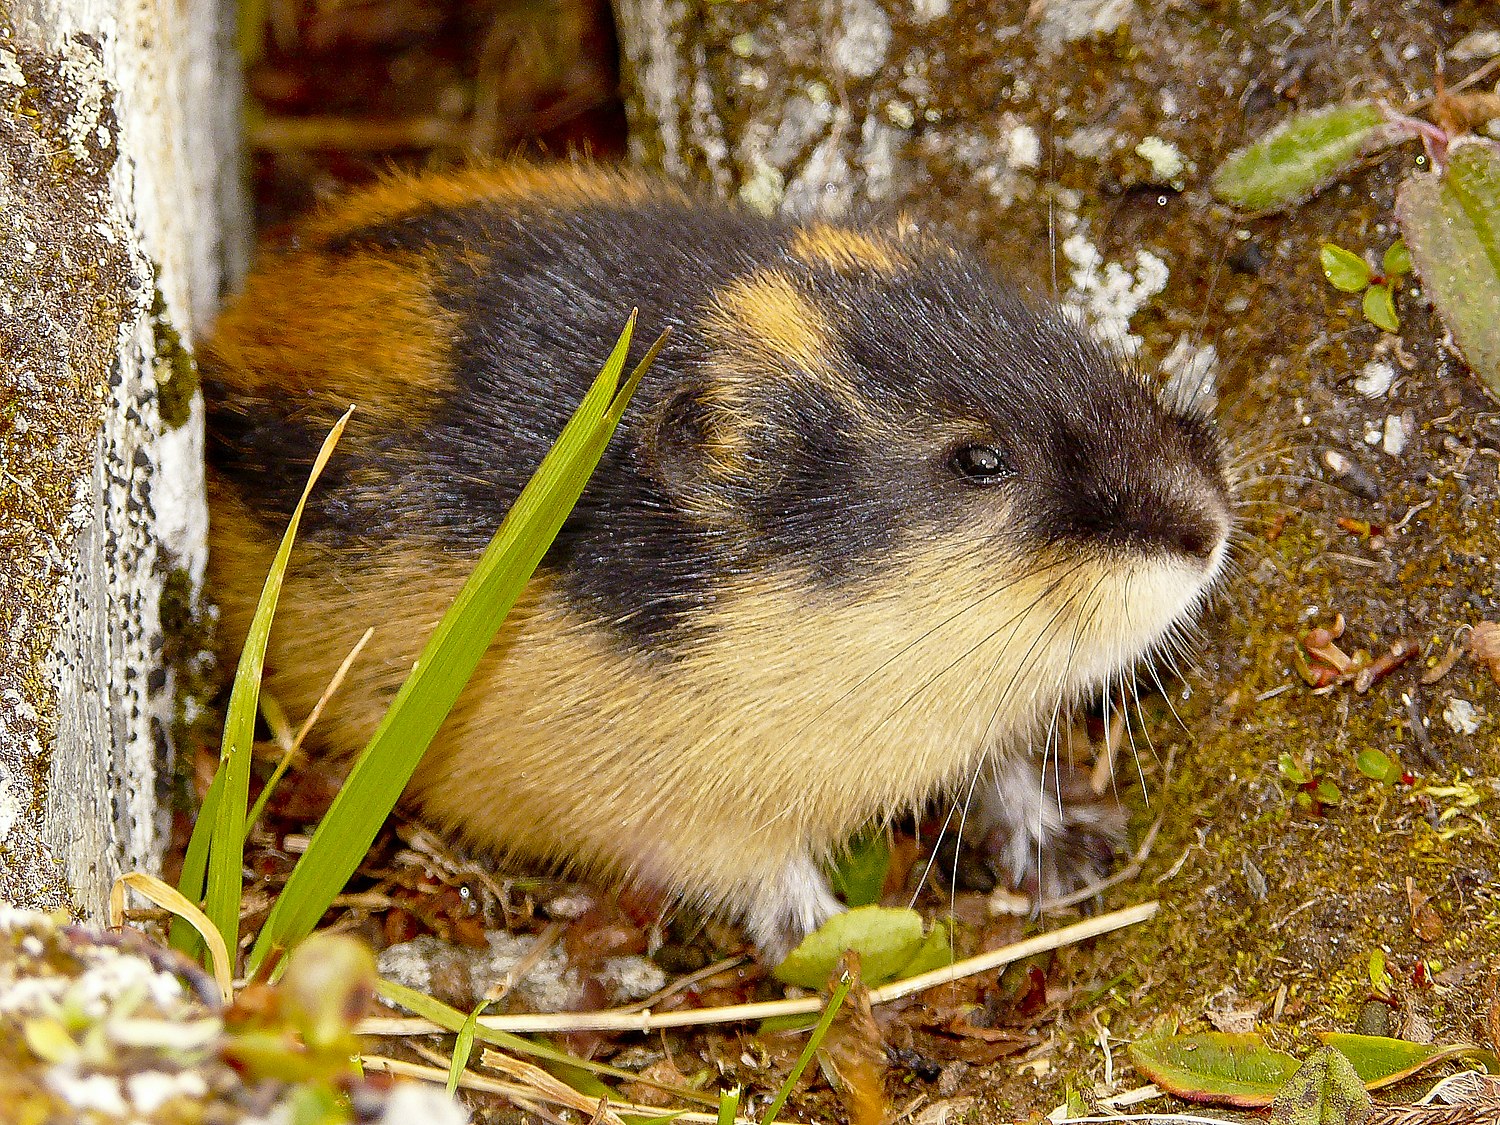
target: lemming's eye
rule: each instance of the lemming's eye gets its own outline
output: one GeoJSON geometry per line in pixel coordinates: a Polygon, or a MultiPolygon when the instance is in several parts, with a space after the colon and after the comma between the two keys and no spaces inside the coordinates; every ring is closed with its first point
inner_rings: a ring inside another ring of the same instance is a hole
{"type": "Polygon", "coordinates": [[[958,449],[952,456],[951,465],[954,471],[965,478],[981,484],[993,483],[1005,478],[1012,470],[1002,455],[993,447],[982,445],[968,445],[958,449]]]}

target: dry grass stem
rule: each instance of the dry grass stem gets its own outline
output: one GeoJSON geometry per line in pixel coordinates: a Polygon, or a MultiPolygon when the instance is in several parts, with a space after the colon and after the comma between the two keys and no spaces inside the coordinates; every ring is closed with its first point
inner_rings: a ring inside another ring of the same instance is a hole
{"type": "MultiPolygon", "coordinates": [[[[459,1084],[461,1088],[509,1097],[533,1113],[536,1103],[563,1104],[570,1108],[577,1102],[587,1104],[586,1112],[592,1117],[598,1105],[595,1101],[570,1090],[571,1097],[566,1103],[556,1102],[544,1092],[516,1082],[508,1082],[466,1072],[460,1076],[459,1084]]],[[[438,1067],[421,1065],[381,1056],[361,1056],[362,1064],[369,1070],[446,1086],[448,1073],[438,1067]]],[[[675,1122],[685,1122],[694,1125],[717,1125],[718,1115],[695,1111],[664,1110],[663,1108],[610,1100],[608,1107],[616,1115],[622,1113],[654,1119],[670,1114],[675,1122]]],[[[750,1118],[737,1117],[734,1125],[760,1125],[750,1118]]]]}
{"type": "MultiPolygon", "coordinates": [[[[811,997],[663,1013],[623,1010],[507,1015],[480,1018],[479,1023],[488,1029],[522,1034],[579,1031],[650,1031],[656,1029],[761,1020],[774,1017],[815,1014],[823,1009],[823,997],[811,997]]],[[[1071,945],[1149,919],[1157,913],[1160,905],[1154,901],[1097,916],[922,974],[870,990],[871,1003],[883,1003],[1010,964],[1025,957],[1071,945]]],[[[398,1036],[443,1033],[444,1029],[426,1019],[402,1017],[379,1017],[363,1020],[357,1029],[361,1035],[398,1036]]]]}
{"type": "MultiPolygon", "coordinates": [[[[550,1099],[583,1113],[592,1115],[599,1110],[598,1099],[579,1093],[540,1067],[487,1047],[481,1053],[481,1066],[498,1071],[510,1078],[534,1087],[550,1099]]],[[[618,1116],[606,1106],[603,1111],[604,1125],[623,1125],[618,1116]]]]}

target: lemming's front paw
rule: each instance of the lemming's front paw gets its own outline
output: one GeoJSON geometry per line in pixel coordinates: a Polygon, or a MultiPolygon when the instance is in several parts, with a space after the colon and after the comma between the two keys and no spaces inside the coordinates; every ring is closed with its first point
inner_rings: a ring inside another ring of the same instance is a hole
{"type": "Polygon", "coordinates": [[[803,856],[791,862],[770,882],[754,889],[752,901],[744,914],[744,923],[765,964],[773,966],[779,963],[806,937],[843,908],[833,896],[822,873],[811,858],[803,856]]]}
{"type": "Polygon", "coordinates": [[[969,815],[974,835],[999,877],[1041,901],[1058,898],[1100,881],[1108,873],[1125,841],[1127,816],[1112,793],[1094,794],[1085,771],[1066,764],[1045,763],[1031,754],[1017,754],[994,766],[992,777],[982,779],[969,815]]]}

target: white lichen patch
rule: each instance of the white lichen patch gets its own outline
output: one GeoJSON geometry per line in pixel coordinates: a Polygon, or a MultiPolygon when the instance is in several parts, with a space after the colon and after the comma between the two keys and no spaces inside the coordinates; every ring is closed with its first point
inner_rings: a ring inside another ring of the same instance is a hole
{"type": "Polygon", "coordinates": [[[428,934],[387,948],[379,954],[378,965],[381,976],[467,1009],[496,989],[505,986],[536,1011],[561,1011],[575,1005],[582,993],[581,981],[561,948],[551,947],[519,979],[512,979],[513,971],[531,952],[535,938],[494,932],[486,933],[487,948],[479,949],[456,946],[428,934]]]}
{"type": "Polygon", "coordinates": [[[377,1125],[409,1125],[414,1122],[420,1122],[424,1125],[465,1125],[469,1120],[469,1114],[440,1088],[413,1083],[399,1086],[392,1090],[377,1125]]]}
{"type": "Polygon", "coordinates": [[[101,1113],[117,1119],[124,1119],[131,1109],[125,1098],[122,1081],[113,1075],[97,1074],[75,1074],[61,1067],[55,1067],[47,1075],[48,1086],[71,1107],[81,1112],[101,1113]]]}
{"type": "Polygon", "coordinates": [[[1142,340],[1129,332],[1129,321],[1150,299],[1164,290],[1170,271],[1162,259],[1148,251],[1137,251],[1133,270],[1117,262],[1106,262],[1097,247],[1080,231],[1066,238],[1062,245],[1063,256],[1073,266],[1069,273],[1070,289],[1063,299],[1064,307],[1111,345],[1132,356],[1138,351],[1142,340]]]}
{"type": "Polygon", "coordinates": [[[1115,149],[1124,143],[1118,131],[1108,124],[1082,127],[1063,137],[1060,142],[1062,149],[1081,158],[1099,160],[1104,159],[1115,149]]]}
{"type": "Polygon", "coordinates": [[[891,25],[883,10],[872,0],[842,0],[840,25],[832,47],[831,58],[837,68],[854,78],[869,78],[879,71],[885,60],[892,35],[891,25]]]}
{"type": "Polygon", "coordinates": [[[1188,167],[1188,161],[1181,151],[1174,145],[1155,135],[1149,135],[1136,144],[1134,151],[1149,165],[1154,182],[1170,184],[1178,179],[1188,167]]]}
{"type": "Polygon", "coordinates": [[[18,87],[24,87],[26,83],[25,76],[18,64],[15,54],[7,49],[0,48],[0,83],[18,87]]]}
{"type": "Polygon", "coordinates": [[[1478,731],[1482,715],[1473,703],[1458,697],[1453,697],[1447,702],[1442,715],[1444,721],[1455,734],[1472,735],[1478,731]]]}
{"type": "Polygon", "coordinates": [[[929,23],[947,16],[951,9],[951,0],[913,0],[911,9],[913,17],[920,23],[929,23]]]}
{"type": "Polygon", "coordinates": [[[1021,124],[1011,129],[1005,139],[1005,153],[1006,161],[1010,167],[1018,169],[1035,169],[1040,166],[1041,150],[1041,141],[1037,132],[1031,125],[1021,124]]]}
{"type": "Polygon", "coordinates": [[[207,1083],[200,1073],[189,1071],[174,1074],[158,1071],[148,1071],[131,1075],[126,1082],[126,1088],[130,1102],[136,1112],[149,1115],[175,1099],[201,1101],[208,1093],[207,1083]]]}
{"type": "Polygon", "coordinates": [[[1039,20],[1038,30],[1041,43],[1051,51],[1065,43],[1092,37],[1112,34],[1125,23],[1132,13],[1135,0],[1042,0],[1030,6],[1027,17],[1039,20]]]}
{"type": "Polygon", "coordinates": [[[1449,59],[1466,61],[1487,59],[1500,54],[1500,31],[1492,28],[1472,32],[1465,36],[1446,53],[1449,59]]]}
{"type": "Polygon", "coordinates": [[[59,60],[60,76],[77,98],[65,124],[69,156],[81,162],[89,160],[89,144],[108,146],[109,134],[102,124],[108,87],[100,60],[92,52],[72,51],[63,54],[59,60]]]}
{"type": "Polygon", "coordinates": [[[1393,414],[1386,417],[1383,424],[1381,436],[1381,448],[1388,456],[1398,456],[1404,451],[1415,429],[1414,415],[1410,412],[1404,412],[1399,415],[1393,414]]]}
{"type": "Polygon", "coordinates": [[[642,1000],[665,987],[667,979],[665,973],[650,959],[636,954],[605,959],[598,976],[610,991],[612,1002],[617,1004],[642,1000]]]}
{"type": "Polygon", "coordinates": [[[1396,379],[1396,369],[1390,362],[1375,360],[1366,364],[1353,382],[1355,390],[1366,398],[1377,399],[1386,395],[1396,379]]]}

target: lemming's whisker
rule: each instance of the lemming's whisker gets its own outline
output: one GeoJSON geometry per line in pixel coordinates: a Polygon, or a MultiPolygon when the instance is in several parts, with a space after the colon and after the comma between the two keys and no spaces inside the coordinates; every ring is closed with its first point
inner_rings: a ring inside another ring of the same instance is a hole
{"type": "MultiPolygon", "coordinates": [[[[1144,769],[1131,725],[1128,705],[1123,695],[1123,685],[1121,706],[1125,719],[1124,726],[1144,798],[1149,808],[1150,796],[1144,773],[1144,769]]],[[[1129,682],[1129,690],[1135,706],[1137,721],[1140,726],[1143,738],[1154,761],[1159,761],[1159,757],[1151,739],[1140,697],[1138,678],[1131,676],[1129,682]]]]}
{"type": "MultiPolygon", "coordinates": [[[[1063,574],[1055,578],[1026,605],[1017,610],[1010,618],[957,656],[940,670],[929,677],[895,706],[848,748],[852,751],[862,747],[893,719],[947,673],[960,665],[981,648],[999,636],[1006,626],[1014,623],[1011,633],[1012,638],[1035,607],[1051,596],[1064,581],[1084,565],[1083,560],[1078,560],[1063,574]]],[[[811,728],[812,724],[869,681],[877,673],[871,673],[823,709],[798,731],[798,735],[811,728]]],[[[991,591],[922,636],[928,637],[939,628],[965,614],[995,595],[997,591],[991,591]]],[[[791,813],[792,809],[788,804],[757,826],[757,831],[764,831],[791,813]]],[[[908,646],[890,660],[895,659],[916,647],[920,640],[908,646]]],[[[1039,574],[1050,568],[1061,564],[1049,563],[1033,572],[1039,574]]],[[[1045,628],[1033,641],[1032,649],[1045,633],[1045,628]]],[[[1010,686],[1014,687],[1014,677],[1010,686]]]]}
{"type": "Polygon", "coordinates": [[[909,907],[914,908],[919,897],[922,889],[926,884],[938,857],[940,847],[955,814],[959,809],[955,802],[950,807],[943,823],[940,827],[921,876],[917,881],[909,901],[909,907]]]}
{"type": "MultiPolygon", "coordinates": [[[[1013,640],[1026,616],[1049,595],[1055,591],[1065,578],[1071,577],[1082,566],[1081,562],[1063,575],[1056,579],[1048,589],[1040,594],[1020,613],[1013,618],[1014,624],[1010,634],[1010,640],[1013,640]]],[[[963,817],[960,822],[960,833],[957,844],[962,845],[962,833],[965,820],[967,816],[971,799],[979,778],[986,765],[990,761],[991,755],[986,751],[981,757],[974,770],[970,780],[968,795],[964,802],[963,817]]],[[[988,685],[990,678],[999,667],[1000,663],[1000,656],[1006,649],[1002,648],[1001,653],[997,653],[996,658],[991,667],[980,682],[979,689],[974,693],[973,706],[978,706],[985,697],[985,690],[988,685]]],[[[1001,629],[997,629],[959,658],[959,661],[965,659],[984,644],[997,637],[1001,629]]],[[[985,749],[989,746],[989,736],[995,717],[993,713],[978,744],[985,749]]],[[[1071,596],[1047,624],[1048,628],[1056,618],[1071,602],[1071,596]]],[[[1046,626],[1037,635],[1027,653],[1028,658],[1037,641],[1046,633],[1046,626]]],[[[997,697],[997,712],[1007,695],[997,697]]],[[[960,661],[953,662],[938,675],[944,674],[960,661]]],[[[1007,694],[1014,687],[1016,675],[1013,675],[1011,683],[1007,689],[1007,694]]],[[[1024,665],[1024,657],[1022,664],[1018,664],[1016,676],[1024,665]]],[[[942,836],[941,833],[935,847],[941,845],[942,836]]],[[[910,702],[909,698],[901,707],[910,702]]]]}
{"type": "MultiPolygon", "coordinates": [[[[1064,565],[1061,561],[1047,560],[1000,584],[931,626],[899,649],[825,705],[786,738],[788,744],[798,739],[852,696],[907,656],[913,653],[945,628],[967,617],[987,602],[1008,593],[1016,586],[1044,574],[1050,569],[1064,565]]],[[[951,667],[952,663],[930,678],[887,716],[887,721],[951,667]]],[[[977,645],[955,658],[955,665],[975,650],[977,645]]],[[[729,736],[722,732],[704,743],[710,747],[716,740],[729,736]]],[[[1013,620],[1029,612],[1028,608],[1018,611],[1013,620]]],[[[885,724],[883,720],[870,734],[885,724]]],[[[978,644],[987,643],[988,637],[978,644]]],[[[1075,563],[1073,570],[1082,564],[1075,563]]]]}
{"type": "Polygon", "coordinates": [[[1100,686],[1100,706],[1103,724],[1103,753],[1107,763],[1111,790],[1117,801],[1120,797],[1115,767],[1115,750],[1113,744],[1113,722],[1110,710],[1115,673],[1112,669],[1100,686]]]}
{"type": "MultiPolygon", "coordinates": [[[[957,860],[958,852],[963,846],[964,834],[971,803],[980,778],[984,771],[984,758],[972,773],[968,789],[963,800],[955,840],[955,861],[950,881],[949,899],[951,904],[957,898],[958,864],[957,860]]],[[[937,843],[941,844],[941,833],[937,843]]],[[[934,858],[937,852],[934,848],[934,858]]],[[[952,814],[950,809],[950,819],[952,814]]]]}

